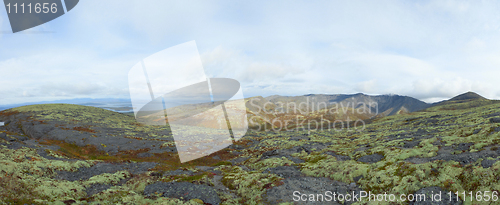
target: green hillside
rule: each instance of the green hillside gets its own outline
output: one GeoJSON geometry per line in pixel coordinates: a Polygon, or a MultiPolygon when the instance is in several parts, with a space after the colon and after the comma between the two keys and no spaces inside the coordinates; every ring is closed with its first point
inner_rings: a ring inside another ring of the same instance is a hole
{"type": "MultiPolygon", "coordinates": [[[[291,131],[249,131],[243,139],[227,148],[209,156],[183,164],[179,163],[175,147],[168,127],[141,125],[131,116],[91,107],[61,104],[26,106],[0,112],[0,121],[6,122],[6,126],[0,127],[0,201],[5,203],[66,204],[126,204],[294,204],[294,190],[304,194],[319,194],[329,190],[341,193],[360,193],[364,191],[376,194],[415,194],[438,190],[459,192],[459,203],[472,204],[469,192],[488,191],[491,199],[491,191],[500,191],[500,158],[500,104],[495,101],[477,99],[473,100],[451,102],[435,106],[422,111],[379,118],[358,129],[342,129],[291,131]]],[[[408,202],[375,202],[369,204],[408,204],[408,202]]],[[[360,202],[347,201],[343,204],[368,204],[367,198],[360,202]]],[[[317,204],[342,204],[334,201],[317,204]]],[[[490,201],[479,204],[497,204],[490,201]]],[[[443,193],[443,198],[450,197],[443,193]]]]}

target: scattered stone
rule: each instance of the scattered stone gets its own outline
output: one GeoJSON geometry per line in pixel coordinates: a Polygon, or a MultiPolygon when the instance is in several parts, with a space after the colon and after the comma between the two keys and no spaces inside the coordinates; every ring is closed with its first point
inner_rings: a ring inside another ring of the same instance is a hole
{"type": "Polygon", "coordinates": [[[500,132],[500,127],[495,127],[492,133],[492,134],[495,133],[500,132]]]}
{"type": "Polygon", "coordinates": [[[72,205],[70,204],[76,203],[76,201],[71,199],[70,200],[66,200],[62,202],[66,205],[72,205]]]}
{"type": "MultiPolygon", "coordinates": [[[[296,153],[302,150],[302,147],[294,147],[289,149],[283,150],[273,150],[265,152],[262,154],[261,159],[276,158],[280,158],[285,157],[294,162],[295,163],[304,163],[305,161],[301,159],[295,157],[289,156],[292,155],[294,153],[296,153]]],[[[248,159],[247,157],[245,160],[248,159]]]]}
{"type": "MultiPolygon", "coordinates": [[[[98,184],[93,184],[86,188],[86,192],[89,197],[95,194],[99,193],[112,187],[113,186],[117,186],[115,185],[108,184],[104,184],[96,183],[98,184]]],[[[129,180],[127,179],[122,179],[117,185],[122,185],[124,183],[129,180]]]]}
{"type": "Polygon", "coordinates": [[[420,140],[415,140],[411,141],[405,141],[403,147],[406,148],[412,148],[419,145],[420,144],[420,140]]]}
{"type": "Polygon", "coordinates": [[[270,173],[275,174],[283,178],[293,178],[297,177],[302,176],[302,175],[301,171],[294,166],[282,166],[274,168],[269,168],[263,171],[263,173],[270,173]]]}
{"type": "Polygon", "coordinates": [[[288,159],[297,164],[300,163],[304,163],[305,161],[301,159],[295,157],[287,156],[286,156],[288,159]]]}
{"type": "Polygon", "coordinates": [[[161,172],[152,172],[148,175],[150,176],[157,177],[162,177],[163,173],[161,172]]]}
{"type": "Polygon", "coordinates": [[[434,168],[431,168],[430,173],[431,176],[436,176],[436,178],[439,174],[440,173],[438,169],[434,168]]]}
{"type": "Polygon", "coordinates": [[[8,137],[6,133],[0,133],[0,138],[6,140],[4,141],[8,141],[11,142],[16,140],[16,139],[8,137]]]}
{"type": "Polygon", "coordinates": [[[144,195],[149,196],[154,196],[156,192],[163,197],[176,198],[188,201],[193,199],[197,199],[201,200],[205,203],[216,205],[220,204],[221,201],[215,189],[209,186],[205,185],[199,185],[186,182],[158,182],[153,184],[147,185],[144,190],[144,195]]]}
{"type": "Polygon", "coordinates": [[[432,144],[439,147],[446,147],[446,143],[441,140],[441,137],[436,137],[439,139],[432,143],[432,144]]]}
{"type": "Polygon", "coordinates": [[[454,145],[455,150],[462,151],[468,151],[470,147],[471,146],[475,144],[473,143],[461,143],[457,145],[454,145]]]}
{"type": "Polygon", "coordinates": [[[54,178],[61,179],[70,181],[87,180],[92,177],[98,175],[105,173],[114,173],[118,171],[125,170],[132,174],[139,174],[143,173],[156,166],[157,163],[151,162],[142,162],[138,163],[99,163],[91,167],[83,167],[74,172],[64,171],[56,171],[58,175],[54,178]]]}
{"type": "Polygon", "coordinates": [[[214,167],[204,166],[196,166],[195,168],[200,170],[203,171],[211,171],[215,168],[214,167]]]}
{"type": "Polygon", "coordinates": [[[222,175],[215,175],[212,179],[213,188],[217,190],[217,191],[233,198],[237,198],[237,196],[232,192],[221,182],[223,177],[222,175]]]}
{"type": "Polygon", "coordinates": [[[261,157],[261,159],[266,159],[272,156],[275,156],[280,154],[280,150],[272,150],[270,151],[264,152],[261,157]]]}
{"type": "Polygon", "coordinates": [[[310,153],[313,151],[321,151],[323,149],[328,147],[331,143],[312,143],[310,144],[305,144],[301,146],[295,147],[296,152],[300,153],[300,152],[304,151],[309,154],[310,153]]]}
{"type": "Polygon", "coordinates": [[[25,141],[30,139],[24,136],[13,135],[10,137],[14,137],[15,138],[19,141],[25,141]]]}
{"type": "Polygon", "coordinates": [[[497,113],[492,113],[487,115],[481,116],[485,118],[497,117],[495,116],[500,116],[500,112],[495,112],[497,113]]]}
{"type": "Polygon", "coordinates": [[[308,140],[310,140],[310,138],[305,136],[293,136],[288,140],[293,141],[308,140]]]}
{"type": "Polygon", "coordinates": [[[138,157],[144,158],[153,156],[154,155],[148,152],[145,152],[137,154],[137,158],[138,157]]]}
{"type": "Polygon", "coordinates": [[[489,168],[497,161],[495,160],[483,160],[481,163],[482,167],[485,168],[489,168]]]}
{"type": "Polygon", "coordinates": [[[250,158],[248,157],[237,157],[228,161],[234,164],[242,163],[243,162],[247,160],[248,159],[250,158]]]}
{"type": "Polygon", "coordinates": [[[184,175],[194,175],[194,172],[193,171],[185,170],[178,169],[176,170],[164,173],[164,176],[169,176],[184,175]]]}
{"type": "Polygon", "coordinates": [[[26,121],[21,123],[21,128],[24,134],[34,139],[39,139],[43,137],[46,133],[41,133],[37,130],[45,131],[45,129],[43,128],[50,129],[54,129],[54,127],[49,125],[42,125],[38,126],[38,129],[34,129],[34,124],[35,123],[26,121]]]}
{"type": "Polygon", "coordinates": [[[500,118],[490,118],[489,122],[490,120],[490,123],[500,123],[500,118]]]}
{"type": "Polygon", "coordinates": [[[338,161],[345,161],[350,160],[352,159],[348,156],[343,155],[339,155],[334,152],[326,152],[324,153],[332,156],[334,156],[337,160],[338,161]]]}
{"type": "Polygon", "coordinates": [[[437,119],[428,119],[430,120],[426,120],[426,124],[431,125],[437,125],[437,123],[441,120],[437,119]]]}
{"type": "Polygon", "coordinates": [[[353,178],[354,181],[357,182],[361,179],[365,177],[363,175],[359,175],[359,176],[353,178]]]}
{"type": "Polygon", "coordinates": [[[408,118],[403,121],[410,123],[408,122],[410,122],[420,119],[421,119],[421,117],[417,117],[415,118],[408,118]]]}
{"type": "Polygon", "coordinates": [[[410,157],[412,158],[405,159],[405,161],[417,164],[425,163],[437,160],[451,161],[455,161],[460,163],[462,166],[476,162],[479,159],[484,159],[488,157],[495,157],[499,156],[500,153],[494,151],[488,150],[482,150],[484,151],[470,153],[472,152],[466,152],[458,154],[444,153],[442,153],[434,157],[428,158],[410,157]]]}
{"type": "MultiPolygon", "coordinates": [[[[25,147],[29,147],[21,143],[14,141],[12,142],[9,144],[0,143],[1,144],[7,146],[8,149],[12,149],[15,150],[25,147]]],[[[33,148],[35,147],[30,147],[33,148]]]]}
{"type": "Polygon", "coordinates": [[[358,144],[359,148],[358,147],[355,151],[354,149],[354,153],[364,151],[369,149],[372,148],[369,144],[358,144]]]}
{"type": "Polygon", "coordinates": [[[231,145],[227,148],[238,150],[242,150],[246,148],[240,145],[234,144],[231,145]]]}
{"type": "Polygon", "coordinates": [[[383,159],[384,157],[383,155],[377,154],[372,154],[370,155],[366,155],[361,157],[357,160],[358,162],[371,163],[375,163],[383,159]]]}

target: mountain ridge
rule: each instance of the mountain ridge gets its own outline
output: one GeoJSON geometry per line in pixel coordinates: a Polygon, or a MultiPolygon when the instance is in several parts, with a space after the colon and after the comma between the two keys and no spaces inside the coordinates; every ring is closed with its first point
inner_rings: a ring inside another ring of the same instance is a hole
{"type": "MultiPolygon", "coordinates": [[[[478,105],[489,101],[480,99],[433,106],[431,110],[375,119],[363,129],[298,130],[248,131],[245,136],[222,150],[187,163],[179,163],[178,148],[169,126],[145,126],[137,122],[134,117],[89,106],[58,104],[26,106],[0,112],[0,121],[6,122],[4,126],[0,126],[0,140],[4,177],[0,178],[0,200],[12,204],[61,203],[92,203],[99,204],[118,203],[163,204],[168,200],[168,204],[186,204],[205,203],[227,205],[238,204],[244,201],[255,204],[295,203],[291,197],[293,191],[308,193],[319,193],[325,190],[349,190],[359,196],[361,191],[382,195],[389,192],[397,194],[415,194],[434,192],[455,192],[489,190],[498,190],[498,183],[500,164],[500,104],[478,105]],[[184,193],[190,190],[188,196],[174,194],[157,196],[169,189],[184,193]]],[[[214,143],[204,138],[195,138],[190,144],[214,143]]],[[[194,134],[204,130],[192,130],[194,134]]]]}
{"type": "Polygon", "coordinates": [[[273,95],[265,97],[259,96],[247,98],[247,114],[249,114],[250,124],[254,123],[255,127],[266,127],[270,125],[274,128],[278,126],[282,128],[289,128],[286,122],[292,122],[290,124],[301,120],[297,119],[306,119],[314,122],[321,121],[329,122],[337,120],[347,121],[354,120],[365,120],[387,116],[410,113],[425,110],[436,106],[449,105],[465,101],[472,101],[476,100],[483,101],[476,106],[480,106],[494,102],[487,99],[476,93],[470,91],[444,101],[433,103],[427,103],[412,97],[392,94],[388,95],[368,95],[363,93],[347,94],[334,94],[330,95],[324,94],[310,94],[299,96],[287,96],[273,95]],[[363,113],[356,112],[363,109],[363,113]],[[331,113],[332,109],[336,112],[331,113]]]}

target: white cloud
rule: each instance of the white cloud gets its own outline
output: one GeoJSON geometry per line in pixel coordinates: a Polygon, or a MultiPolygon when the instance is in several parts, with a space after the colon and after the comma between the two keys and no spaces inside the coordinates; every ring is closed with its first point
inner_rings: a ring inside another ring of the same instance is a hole
{"type": "Polygon", "coordinates": [[[470,90],[472,83],[468,80],[460,78],[449,80],[443,80],[439,78],[435,78],[433,79],[424,79],[418,80],[413,82],[413,91],[418,95],[417,97],[423,98],[440,97],[444,96],[445,97],[451,97],[462,92],[466,92],[470,90]]]}
{"type": "Polygon", "coordinates": [[[457,1],[449,0],[445,0],[443,1],[434,1],[429,3],[428,7],[437,9],[442,10],[453,13],[458,13],[458,14],[466,12],[470,7],[470,2],[464,1],[457,1]]]}
{"type": "Polygon", "coordinates": [[[296,74],[300,72],[300,70],[289,65],[278,64],[276,63],[265,63],[255,62],[248,65],[248,66],[241,75],[240,78],[245,82],[263,81],[276,80],[282,79],[288,75],[292,75],[296,74]]]}
{"type": "Polygon", "coordinates": [[[0,81],[3,85],[3,96],[0,100],[0,104],[11,104],[23,102],[29,102],[37,100],[53,100],[59,97],[128,97],[127,84],[126,76],[130,62],[131,61],[126,59],[107,61],[109,60],[100,59],[91,53],[80,52],[77,54],[70,50],[66,50],[66,52],[60,52],[48,51],[44,53],[24,56],[16,58],[11,58],[0,62],[0,66],[1,70],[0,81]]]}
{"type": "Polygon", "coordinates": [[[376,79],[365,81],[356,84],[356,90],[359,90],[360,92],[367,93],[372,93],[376,92],[377,80],[376,79]]]}
{"type": "MultiPolygon", "coordinates": [[[[0,35],[0,81],[10,86],[8,90],[0,91],[4,98],[0,99],[0,104],[37,99],[45,95],[70,97],[87,96],[127,97],[127,74],[129,69],[143,58],[166,48],[196,39],[207,76],[235,78],[241,82],[245,96],[278,94],[285,95],[299,95],[311,93],[346,93],[365,92],[372,94],[397,93],[428,100],[442,99],[471,90],[490,98],[500,98],[500,89],[496,84],[500,75],[500,28],[499,3],[494,1],[486,2],[448,1],[412,2],[383,1],[371,2],[349,1],[317,1],[313,2],[265,1],[233,2],[207,1],[200,2],[180,1],[120,1],[116,0],[96,1],[82,1],[69,13],[36,29],[56,31],[52,34],[40,34],[0,35]]],[[[0,29],[9,28],[4,13],[0,17],[0,29]]]]}
{"type": "Polygon", "coordinates": [[[475,92],[488,98],[495,98],[494,94],[490,88],[491,88],[488,84],[480,81],[474,81],[458,77],[456,78],[445,78],[421,79],[413,82],[413,87],[409,90],[407,92],[412,94],[415,97],[427,101],[432,102],[432,100],[439,99],[450,98],[457,95],[470,91],[475,92]]]}

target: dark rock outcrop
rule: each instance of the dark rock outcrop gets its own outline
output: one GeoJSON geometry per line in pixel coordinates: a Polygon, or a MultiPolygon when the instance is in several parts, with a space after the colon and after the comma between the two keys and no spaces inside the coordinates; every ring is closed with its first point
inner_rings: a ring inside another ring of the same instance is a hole
{"type": "Polygon", "coordinates": [[[214,188],[206,185],[199,185],[186,182],[159,182],[145,186],[144,195],[152,197],[157,193],[162,197],[166,197],[182,199],[188,201],[192,199],[199,199],[208,204],[216,205],[220,204],[221,201],[216,192],[214,188]]]}
{"type": "Polygon", "coordinates": [[[377,154],[372,154],[370,155],[366,155],[361,157],[357,160],[358,162],[371,163],[375,163],[383,159],[384,157],[383,155],[377,154]]]}

